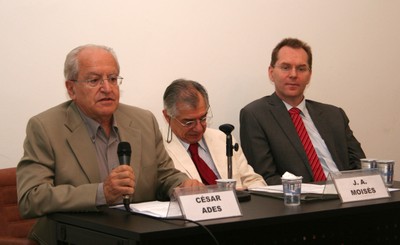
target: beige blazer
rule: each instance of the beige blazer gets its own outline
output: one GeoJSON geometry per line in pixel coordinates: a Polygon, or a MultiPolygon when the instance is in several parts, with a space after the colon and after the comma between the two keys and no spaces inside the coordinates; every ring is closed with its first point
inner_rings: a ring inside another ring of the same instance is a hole
{"type": "MultiPolygon", "coordinates": [[[[24,217],[35,217],[42,216],[34,227],[30,236],[44,244],[52,244],[54,241],[55,227],[45,215],[55,212],[78,211],[98,211],[95,202],[100,178],[94,145],[91,141],[87,128],[82,120],[74,102],[68,101],[33,117],[28,122],[24,144],[24,154],[17,167],[17,188],[20,214],[24,217]]],[[[121,141],[130,142],[132,149],[131,165],[136,175],[136,186],[135,193],[132,197],[133,202],[168,199],[172,189],[188,178],[186,175],[176,170],[162,143],[162,137],[155,116],[150,112],[136,107],[120,104],[114,115],[116,120],[121,141]]]]}
{"type": "MultiPolygon", "coordinates": [[[[187,174],[191,178],[201,181],[200,176],[189,154],[175,134],[174,134],[170,143],[167,143],[166,139],[168,127],[162,130],[163,134],[163,139],[164,145],[168,153],[173,160],[175,167],[179,170],[187,174]]],[[[254,172],[252,167],[248,163],[242,151],[239,146],[239,150],[233,152],[232,161],[232,176],[237,182],[237,188],[247,188],[252,187],[265,186],[266,184],[262,177],[254,172]]],[[[221,177],[222,178],[227,178],[228,172],[226,150],[226,134],[218,130],[211,128],[207,128],[203,136],[209,150],[212,158],[221,177]]],[[[233,143],[237,142],[233,137],[233,143]]]]}

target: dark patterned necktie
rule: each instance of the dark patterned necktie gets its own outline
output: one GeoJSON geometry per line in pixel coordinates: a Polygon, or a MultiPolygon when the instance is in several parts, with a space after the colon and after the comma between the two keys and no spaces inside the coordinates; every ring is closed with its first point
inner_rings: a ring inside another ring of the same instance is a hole
{"type": "Polygon", "coordinates": [[[216,181],[217,177],[204,161],[205,160],[201,159],[198,153],[198,145],[197,143],[195,144],[190,144],[189,148],[190,154],[191,152],[191,157],[199,173],[203,183],[207,185],[212,185],[216,184],[216,181]]]}
{"type": "Polygon", "coordinates": [[[313,145],[308,134],[306,130],[302,119],[300,115],[300,110],[297,108],[292,107],[289,111],[291,117],[298,134],[303,145],[309,161],[314,177],[314,181],[318,182],[319,181],[325,181],[326,177],[323,171],[322,166],[317,155],[313,145]]]}

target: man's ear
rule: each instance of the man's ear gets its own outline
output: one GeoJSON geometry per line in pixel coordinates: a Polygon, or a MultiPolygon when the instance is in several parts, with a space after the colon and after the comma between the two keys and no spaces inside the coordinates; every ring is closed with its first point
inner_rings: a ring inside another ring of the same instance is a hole
{"type": "Polygon", "coordinates": [[[171,119],[171,118],[167,113],[166,109],[163,109],[162,112],[164,116],[164,117],[168,124],[169,124],[169,123],[171,119]]]}
{"type": "Polygon", "coordinates": [[[268,75],[271,82],[274,82],[273,74],[271,73],[273,73],[273,69],[275,69],[271,66],[269,66],[268,71],[268,75]]]}
{"type": "Polygon", "coordinates": [[[75,82],[70,80],[66,80],[68,81],[65,81],[65,84],[68,94],[72,100],[75,98],[75,82]]]}

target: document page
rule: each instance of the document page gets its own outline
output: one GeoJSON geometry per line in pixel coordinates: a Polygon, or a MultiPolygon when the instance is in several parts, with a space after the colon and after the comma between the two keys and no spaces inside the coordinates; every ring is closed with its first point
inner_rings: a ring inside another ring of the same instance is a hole
{"type": "MultiPolygon", "coordinates": [[[[131,210],[134,212],[161,218],[172,217],[178,217],[182,215],[180,210],[179,205],[171,205],[172,210],[168,210],[170,209],[170,202],[152,201],[149,202],[135,203],[131,203],[130,206],[131,210]],[[167,214],[171,214],[172,212],[173,216],[167,214]]],[[[115,208],[125,210],[125,207],[121,204],[122,205],[117,205],[110,208],[115,208]]]]}
{"type": "MultiPolygon", "coordinates": [[[[319,194],[323,194],[324,192],[325,185],[310,184],[306,183],[302,183],[301,186],[301,193],[307,194],[305,193],[319,194]]],[[[271,185],[269,186],[261,187],[249,188],[250,191],[258,191],[272,193],[283,193],[283,189],[282,185],[271,185]]]]}

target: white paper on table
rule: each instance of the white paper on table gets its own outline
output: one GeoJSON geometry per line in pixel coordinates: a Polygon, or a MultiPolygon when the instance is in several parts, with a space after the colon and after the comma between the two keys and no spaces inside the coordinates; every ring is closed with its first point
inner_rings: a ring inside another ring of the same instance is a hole
{"type": "MultiPolygon", "coordinates": [[[[319,194],[323,194],[324,192],[325,185],[310,184],[306,183],[302,183],[301,186],[301,193],[308,193],[319,194]]],[[[261,187],[249,188],[250,191],[257,191],[273,193],[283,193],[283,186],[281,185],[268,185],[270,186],[261,187]]]]}
{"type": "MultiPolygon", "coordinates": [[[[168,217],[177,217],[182,216],[179,206],[180,205],[171,205],[171,207],[174,207],[174,210],[169,210],[170,204],[170,202],[152,201],[148,202],[136,203],[131,203],[130,206],[133,212],[139,213],[155,217],[165,218],[168,217]],[[170,214],[173,213],[173,215],[168,215],[168,210],[170,214]]],[[[110,208],[115,208],[125,210],[125,209],[124,205],[120,204],[122,205],[116,205],[110,208]]]]}

